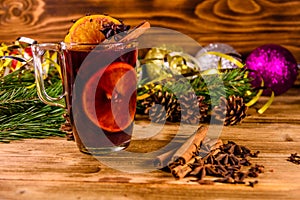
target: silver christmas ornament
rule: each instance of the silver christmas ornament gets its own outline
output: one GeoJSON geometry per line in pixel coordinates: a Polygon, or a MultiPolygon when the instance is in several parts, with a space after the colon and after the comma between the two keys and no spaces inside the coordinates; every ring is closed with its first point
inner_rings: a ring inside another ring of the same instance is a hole
{"type": "Polygon", "coordinates": [[[233,58],[238,60],[241,61],[241,56],[234,48],[229,45],[221,43],[211,43],[203,48],[197,52],[196,56],[195,56],[200,66],[200,71],[203,71],[211,69],[216,69],[219,67],[219,63],[222,70],[223,69],[237,68],[238,67],[229,60],[216,55],[209,54],[206,52],[219,52],[228,55],[232,56],[233,58]]]}

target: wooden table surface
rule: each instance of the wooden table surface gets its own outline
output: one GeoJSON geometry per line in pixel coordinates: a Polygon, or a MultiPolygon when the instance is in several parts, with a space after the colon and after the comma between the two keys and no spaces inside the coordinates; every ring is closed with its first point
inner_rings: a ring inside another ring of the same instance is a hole
{"type": "MultiPolygon", "coordinates": [[[[300,85],[298,81],[293,88],[283,95],[276,97],[271,107],[262,115],[255,113],[255,107],[251,108],[246,119],[240,125],[229,127],[224,127],[220,136],[223,141],[231,140],[237,143],[261,152],[252,162],[265,165],[265,172],[255,179],[259,181],[253,188],[246,185],[216,183],[212,185],[201,185],[188,179],[175,180],[170,173],[157,170],[144,173],[130,173],[116,170],[106,165],[92,156],[79,152],[74,142],[68,141],[64,138],[51,138],[40,140],[31,139],[11,142],[10,144],[0,144],[0,200],[25,199],[123,199],[254,199],[299,199],[300,191],[300,166],[287,161],[288,157],[293,153],[300,152],[300,85]]],[[[71,20],[76,19],[88,13],[107,13],[121,19],[133,26],[146,19],[155,27],[164,27],[179,31],[193,38],[204,46],[210,43],[222,42],[231,45],[239,52],[245,56],[255,48],[266,43],[276,43],[289,49],[300,63],[299,27],[299,0],[250,0],[246,1],[222,0],[172,0],[166,1],[114,0],[88,0],[84,1],[72,0],[61,1],[55,0],[4,0],[0,5],[0,34],[1,42],[10,43],[20,36],[30,37],[42,42],[56,42],[62,40],[71,24],[71,20]]],[[[136,122],[138,126],[135,131],[131,148],[140,151],[152,150],[160,147],[167,143],[177,132],[179,124],[166,124],[160,134],[154,136],[146,131],[148,122],[139,118],[136,122]],[[152,137],[145,143],[140,137],[149,137],[149,133],[152,137]]],[[[263,104],[268,98],[261,98],[259,104],[263,104]]]]}
{"type": "MultiPolygon", "coordinates": [[[[262,115],[256,114],[253,106],[248,113],[248,117],[240,125],[223,128],[220,138],[224,141],[231,140],[239,144],[247,146],[252,150],[257,150],[261,152],[257,158],[253,158],[252,162],[265,165],[265,172],[255,179],[259,182],[253,188],[246,185],[217,183],[210,185],[202,185],[187,179],[175,180],[170,173],[158,170],[141,173],[129,173],[108,167],[92,156],[79,152],[73,141],[68,141],[64,138],[52,138],[40,140],[32,139],[20,141],[15,141],[9,144],[0,144],[0,199],[106,199],[230,199],[299,199],[300,191],[300,166],[286,160],[293,153],[300,152],[300,89],[298,84],[286,93],[277,97],[271,107],[262,115]]],[[[177,132],[178,124],[166,124],[162,130],[162,134],[153,136],[145,142],[140,138],[147,136],[147,120],[136,120],[138,127],[135,131],[131,148],[143,151],[149,148],[158,148],[162,145],[168,143],[169,139],[177,132]]],[[[258,104],[262,103],[268,98],[262,98],[258,104]]]]}

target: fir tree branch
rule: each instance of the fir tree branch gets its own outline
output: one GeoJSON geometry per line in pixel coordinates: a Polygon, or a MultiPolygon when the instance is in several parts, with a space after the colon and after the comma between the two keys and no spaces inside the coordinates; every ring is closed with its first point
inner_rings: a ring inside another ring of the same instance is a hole
{"type": "Polygon", "coordinates": [[[60,126],[64,121],[62,115],[64,112],[64,110],[59,108],[55,108],[48,105],[43,105],[39,104],[39,106],[35,105],[29,108],[22,113],[16,113],[12,115],[1,116],[0,121],[0,142],[8,142],[12,140],[28,138],[45,138],[51,136],[64,136],[64,134],[59,130],[60,126]]]}
{"type": "MultiPolygon", "coordinates": [[[[179,95],[186,92],[191,91],[192,88],[196,95],[205,97],[204,101],[210,108],[219,104],[220,97],[228,97],[232,95],[243,97],[247,101],[251,99],[257,93],[253,89],[249,79],[246,75],[247,71],[244,69],[237,68],[237,69],[226,70],[219,74],[215,74],[205,75],[198,74],[198,76],[180,78],[178,79],[174,78],[161,80],[151,84],[146,84],[138,88],[138,97],[148,93],[149,94],[157,92],[154,87],[157,85],[162,85],[159,88],[163,91],[167,91],[179,95]],[[249,96],[248,91],[252,91],[249,96]]],[[[138,100],[137,109],[139,110],[143,110],[143,107],[138,100]]]]}
{"type": "MultiPolygon", "coordinates": [[[[51,136],[64,136],[65,134],[59,130],[61,124],[65,121],[62,116],[65,111],[64,109],[47,105],[40,101],[37,95],[36,89],[34,86],[35,79],[32,70],[26,69],[20,69],[4,77],[0,78],[0,142],[8,142],[15,140],[29,138],[43,138],[51,136]]],[[[61,82],[57,75],[55,74],[47,78],[47,93],[52,96],[59,96],[62,92],[61,82]]]]}

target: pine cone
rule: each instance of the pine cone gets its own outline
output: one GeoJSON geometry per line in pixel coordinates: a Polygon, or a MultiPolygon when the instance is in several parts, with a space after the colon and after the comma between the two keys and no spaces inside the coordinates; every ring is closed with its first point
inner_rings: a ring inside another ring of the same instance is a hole
{"type": "Polygon", "coordinates": [[[151,121],[158,123],[162,123],[166,121],[167,120],[171,121],[173,120],[177,120],[172,115],[173,112],[178,109],[178,106],[177,99],[175,98],[173,93],[158,91],[157,92],[153,94],[149,97],[144,100],[141,104],[144,108],[144,114],[149,114],[151,121]]]}
{"type": "Polygon", "coordinates": [[[220,121],[224,121],[224,125],[226,126],[230,125],[234,125],[241,122],[246,116],[246,114],[248,107],[245,105],[243,97],[237,97],[233,95],[226,99],[225,97],[221,97],[219,106],[216,106],[213,111],[214,113],[215,119],[219,120],[220,121]]]}
{"type": "Polygon", "coordinates": [[[74,140],[74,136],[72,130],[71,124],[70,122],[70,118],[68,114],[63,114],[63,116],[65,119],[66,120],[65,123],[61,125],[60,130],[66,133],[67,140],[74,140]]]}
{"type": "Polygon", "coordinates": [[[181,95],[179,99],[180,99],[180,107],[179,112],[181,115],[181,122],[183,122],[189,124],[198,124],[199,122],[203,122],[208,117],[208,113],[209,107],[208,105],[204,103],[205,97],[201,96],[196,96],[195,92],[190,92],[186,94],[188,95],[181,95]],[[197,107],[192,107],[195,106],[197,107]]]}
{"type": "Polygon", "coordinates": [[[185,95],[181,95],[178,101],[173,93],[167,92],[158,91],[149,97],[144,100],[141,104],[144,108],[144,114],[148,114],[152,122],[159,123],[164,123],[165,121],[176,122],[181,122],[189,124],[197,124],[204,121],[208,116],[208,105],[204,103],[205,97],[201,96],[197,97],[194,93],[190,92],[185,95]],[[192,108],[193,105],[197,105],[197,108],[192,108]]]}

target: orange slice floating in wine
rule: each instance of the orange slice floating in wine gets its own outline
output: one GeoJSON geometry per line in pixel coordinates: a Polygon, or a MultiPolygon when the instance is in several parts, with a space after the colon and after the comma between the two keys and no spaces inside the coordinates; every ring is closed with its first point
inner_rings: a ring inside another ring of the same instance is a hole
{"type": "Polygon", "coordinates": [[[85,85],[82,97],[84,110],[90,120],[96,125],[109,132],[118,132],[127,128],[133,121],[136,108],[136,74],[134,68],[128,64],[123,62],[114,62],[104,69],[101,69],[90,78],[85,85]]]}
{"type": "Polygon", "coordinates": [[[105,40],[105,36],[101,31],[104,29],[105,25],[113,23],[118,25],[122,23],[118,20],[112,17],[105,15],[89,15],[83,17],[79,19],[73,24],[69,30],[68,34],[65,37],[64,42],[69,43],[91,43],[98,44],[105,40]]]}

